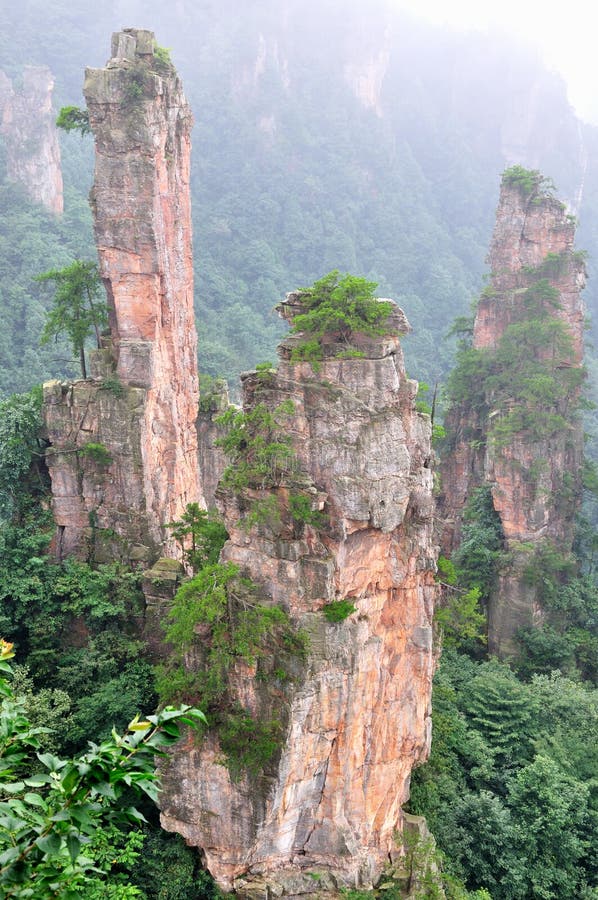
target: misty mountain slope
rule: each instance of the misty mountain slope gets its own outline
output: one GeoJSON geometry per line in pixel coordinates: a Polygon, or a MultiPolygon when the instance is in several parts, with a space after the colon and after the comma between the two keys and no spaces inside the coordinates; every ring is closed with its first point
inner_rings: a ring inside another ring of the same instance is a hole
{"type": "MultiPolygon", "coordinates": [[[[553,177],[561,193],[577,206],[582,183],[580,246],[598,230],[598,157],[594,130],[577,122],[568,104],[563,81],[546,71],[530,49],[502,38],[445,32],[392,11],[382,0],[352,11],[343,3],[261,2],[248,9],[236,3],[179,2],[166,11],[160,4],[125,1],[104,4],[99,12],[87,0],[73,11],[64,4],[29,0],[23,9],[2,11],[2,67],[12,75],[28,62],[49,64],[56,75],[56,104],[80,102],[83,65],[100,65],[108,55],[109,32],[127,22],[154,29],[160,43],[171,48],[195,114],[193,173],[196,287],[201,369],[235,379],[238,371],[272,355],[281,327],[270,309],[285,291],[309,283],[333,268],[364,275],[379,283],[380,294],[394,297],[404,308],[415,330],[405,345],[411,373],[430,381],[442,378],[451,360],[451,347],[441,339],[455,316],[466,312],[480,289],[501,169],[514,162],[538,168],[553,177]]],[[[83,199],[91,182],[91,155],[75,135],[62,139],[66,185],[83,199]]],[[[46,268],[61,263],[62,254],[49,250],[46,268]]],[[[590,286],[588,306],[595,305],[590,286]]]]}

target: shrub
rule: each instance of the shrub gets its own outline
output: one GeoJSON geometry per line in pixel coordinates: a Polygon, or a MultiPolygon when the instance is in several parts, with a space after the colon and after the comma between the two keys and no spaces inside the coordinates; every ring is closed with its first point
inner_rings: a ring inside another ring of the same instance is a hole
{"type": "Polygon", "coordinates": [[[359,350],[351,347],[352,338],[358,334],[374,336],[388,333],[387,321],[392,309],[392,303],[379,301],[373,294],[377,284],[349,274],[341,275],[336,269],[314,283],[310,288],[302,289],[301,298],[307,312],[295,316],[291,333],[305,335],[305,339],[293,350],[292,359],[306,359],[312,361],[322,359],[322,338],[327,335],[348,346],[338,354],[349,358],[360,354],[359,350]]]}
{"type": "Polygon", "coordinates": [[[339,623],[343,621],[355,611],[356,607],[354,603],[346,599],[335,601],[333,601],[327,604],[323,607],[323,612],[326,619],[329,623],[339,623]]]}
{"type": "Polygon", "coordinates": [[[79,452],[82,457],[90,459],[101,466],[109,466],[112,462],[112,458],[108,450],[103,444],[96,442],[90,442],[79,448],[79,452]]]}

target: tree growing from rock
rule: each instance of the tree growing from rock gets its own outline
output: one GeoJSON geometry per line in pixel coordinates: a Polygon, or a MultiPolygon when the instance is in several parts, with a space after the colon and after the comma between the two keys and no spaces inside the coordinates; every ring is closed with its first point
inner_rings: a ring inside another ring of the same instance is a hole
{"type": "Polygon", "coordinates": [[[99,348],[101,332],[108,322],[106,305],[97,263],[89,261],[76,260],[61,270],[53,269],[37,276],[36,280],[40,282],[53,282],[55,286],[53,305],[47,312],[45,325],[41,337],[41,344],[45,345],[53,338],[63,335],[69,340],[74,354],[78,356],[83,379],[87,377],[85,347],[89,337],[94,333],[99,348]]]}

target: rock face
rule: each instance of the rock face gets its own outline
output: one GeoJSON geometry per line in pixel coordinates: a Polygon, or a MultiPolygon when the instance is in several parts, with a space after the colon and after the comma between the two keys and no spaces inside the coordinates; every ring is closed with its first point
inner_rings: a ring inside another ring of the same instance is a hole
{"type": "MultiPolygon", "coordinates": [[[[277,715],[284,732],[278,755],[262,774],[234,779],[223,762],[217,731],[209,732],[200,745],[179,746],[163,776],[162,821],[165,828],[181,833],[189,844],[201,848],[208,867],[222,888],[250,896],[313,894],[343,886],[372,886],[397,846],[396,836],[402,827],[402,805],[408,798],[411,769],[427,757],[430,739],[430,700],[433,669],[432,626],[436,550],[432,534],[432,483],[429,416],[415,412],[416,383],[406,378],[399,341],[396,336],[362,339],[363,358],[337,359],[338,346],[327,347],[317,375],[309,363],[290,360],[295,338],[282,342],[278,370],[243,376],[244,409],[250,412],[262,403],[270,411],[287,409],[284,428],[293,452],[291,475],[270,488],[247,490],[242,498],[222,482],[216,494],[230,537],[221,558],[234,563],[257,585],[268,603],[284,607],[295,626],[310,635],[307,658],[294,679],[263,681],[250,666],[237,663],[229,673],[229,692],[258,721],[277,715]],[[293,489],[289,480],[299,485],[323,521],[299,522],[289,514],[293,489]],[[247,517],[249,500],[274,501],[276,514],[253,525],[247,517]],[[323,610],[328,603],[347,599],[355,611],[341,622],[328,622],[323,610]]],[[[289,295],[281,310],[290,321],[301,308],[301,294],[289,295]]],[[[395,308],[392,325],[403,334],[409,328],[403,313],[395,308]]]]}
{"type": "Polygon", "coordinates": [[[7,152],[7,172],[9,180],[23,185],[31,199],[58,216],[63,213],[63,187],[60,151],[55,121],[56,114],[52,107],[53,77],[49,69],[43,67],[25,67],[23,74],[23,87],[15,91],[9,78],[0,70],[0,133],[6,142],[7,152]]]}
{"type": "Polygon", "coordinates": [[[227,464],[225,455],[218,442],[224,435],[223,429],[216,420],[230,407],[227,382],[223,379],[214,379],[206,391],[202,388],[201,398],[197,422],[198,446],[198,459],[204,498],[208,509],[214,508],[216,491],[218,483],[227,464]]]}
{"type": "Polygon", "coordinates": [[[166,539],[164,525],[179,517],[189,502],[201,502],[196,426],[198,386],[193,298],[189,178],[190,131],[192,119],[177,73],[166,59],[154,53],[155,43],[152,32],[130,29],[112,36],[112,58],[104,69],[87,69],[84,89],[96,145],[96,162],[92,204],[101,275],[106,288],[111,333],[104,349],[93,354],[91,380],[60,387],[54,384],[46,387],[46,422],[53,451],[51,469],[55,518],[62,532],[61,553],[80,551],[88,539],[90,515],[100,529],[116,531],[117,536],[135,548],[134,557],[151,558],[166,539]],[[111,460],[101,465],[81,448],[90,443],[103,444],[111,460]]]}
{"type": "Polygon", "coordinates": [[[576,412],[582,375],[584,312],[581,296],[585,281],[584,259],[573,251],[575,223],[538,177],[529,192],[504,177],[489,258],[491,269],[489,284],[480,299],[473,330],[473,347],[490,361],[490,378],[486,380],[481,399],[466,398],[453,406],[447,417],[447,429],[453,445],[444,458],[442,473],[445,552],[450,552],[458,542],[462,513],[468,498],[477,487],[487,484],[504,533],[505,560],[488,607],[489,651],[506,657],[518,653],[517,629],[541,623],[545,618],[537,590],[527,574],[530,563],[544,547],[553,547],[563,554],[571,550],[575,518],[581,493],[582,427],[576,412]],[[531,366],[526,385],[519,369],[531,361],[542,365],[546,383],[556,387],[552,396],[542,396],[539,379],[534,385],[531,366]],[[547,329],[545,342],[530,340],[527,351],[523,343],[530,338],[522,330],[527,320],[547,329]],[[512,347],[521,340],[523,349],[509,361],[505,349],[508,341],[512,347]],[[514,413],[520,416],[521,428],[501,427],[514,413]],[[511,393],[495,386],[512,379],[511,393]]]}

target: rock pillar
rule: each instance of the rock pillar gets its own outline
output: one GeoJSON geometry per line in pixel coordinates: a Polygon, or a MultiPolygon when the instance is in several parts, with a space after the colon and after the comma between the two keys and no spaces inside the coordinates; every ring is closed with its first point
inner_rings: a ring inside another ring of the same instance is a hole
{"type": "MultiPolygon", "coordinates": [[[[294,454],[277,486],[255,487],[239,496],[222,481],[216,495],[230,536],[221,559],[235,563],[258,586],[265,601],[285,608],[296,628],[309,636],[307,659],[288,679],[272,664],[267,674],[239,662],[229,673],[229,695],[259,721],[276,717],[283,730],[279,753],[259,775],[232,774],[224,763],[217,730],[208,733],[202,742],[178,746],[163,779],[162,822],[166,829],[180,832],[189,844],[201,848],[206,864],[222,888],[247,896],[291,896],[374,884],[397,845],[412,767],[427,757],[430,738],[430,702],[433,667],[432,626],[436,550],[432,532],[432,481],[429,416],[415,411],[416,383],[407,379],[397,333],[409,330],[404,314],[394,307],[394,335],[363,340],[356,358],[343,359],[341,346],[331,347],[315,373],[308,362],[292,362],[293,337],[281,344],[278,370],[246,374],[243,379],[244,410],[288,411],[284,430],[294,454]],[[293,494],[298,490],[319,515],[292,517],[293,494]],[[326,605],[343,600],[354,610],[340,622],[328,620],[326,605]]],[[[301,294],[293,294],[281,308],[290,320],[301,310],[301,294]]]]}
{"type": "Polygon", "coordinates": [[[474,323],[472,344],[481,373],[470,394],[451,407],[446,422],[450,445],[442,464],[443,507],[447,553],[457,545],[464,506],[475,489],[487,484],[504,533],[504,560],[488,605],[488,641],[490,651],[502,656],[518,655],[517,630],[544,622],[544,610],[529,567],[547,547],[564,556],[571,551],[576,513],[580,504],[583,431],[578,411],[582,373],[584,309],[580,295],[585,283],[584,255],[574,252],[575,221],[539,174],[515,167],[504,174],[489,258],[491,269],[488,285],[481,295],[474,323]]]}
{"type": "Polygon", "coordinates": [[[24,68],[22,89],[15,91],[9,78],[0,70],[0,134],[5,138],[7,149],[7,173],[9,180],[23,185],[30,198],[56,215],[63,214],[63,186],[60,150],[55,122],[56,114],[52,106],[54,78],[46,66],[36,67],[29,66],[24,68]]]}
{"type": "Polygon", "coordinates": [[[95,175],[91,198],[100,268],[108,299],[110,334],[103,350],[92,354],[92,379],[65,387],[50,386],[46,392],[46,418],[52,448],[51,465],[55,516],[62,529],[62,552],[73,552],[88,539],[90,515],[100,529],[116,531],[119,537],[149,550],[143,556],[150,559],[168,537],[164,526],[179,517],[189,502],[202,502],[198,464],[196,422],[198,401],[197,342],[194,320],[189,175],[191,113],[175,70],[148,30],[128,29],[112,37],[112,57],[103,69],[87,69],[84,90],[96,146],[95,175]],[[100,464],[84,450],[88,443],[101,443],[110,457],[100,464]]]}

